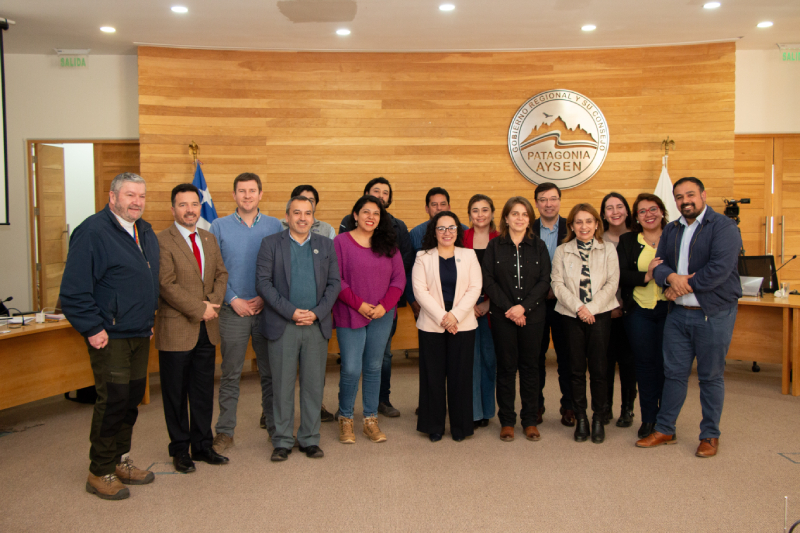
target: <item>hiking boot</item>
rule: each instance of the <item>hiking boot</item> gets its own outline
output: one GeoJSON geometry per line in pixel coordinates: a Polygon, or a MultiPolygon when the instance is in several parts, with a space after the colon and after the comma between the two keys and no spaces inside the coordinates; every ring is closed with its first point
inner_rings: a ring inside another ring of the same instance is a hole
{"type": "Polygon", "coordinates": [[[339,429],[339,439],[340,443],[355,443],[354,427],[354,423],[352,418],[346,418],[341,415],[338,419],[339,429]]]}
{"type": "Polygon", "coordinates": [[[130,485],[140,485],[152,483],[154,480],[154,473],[150,471],[137,468],[129,457],[126,457],[122,462],[116,465],[116,475],[122,483],[130,485]]]}
{"type": "Polygon", "coordinates": [[[91,494],[96,494],[99,498],[109,500],[118,500],[127,499],[130,495],[129,489],[122,484],[115,473],[110,474],[100,477],[94,475],[90,473],[86,483],[86,491],[91,494]]]}
{"type": "Polygon", "coordinates": [[[212,449],[218,454],[222,454],[226,450],[234,446],[234,438],[223,433],[219,433],[213,438],[212,449]]]}
{"type": "Polygon", "coordinates": [[[399,410],[394,407],[391,403],[387,402],[380,402],[378,406],[378,412],[382,414],[387,417],[399,417],[401,413],[399,410]]]}
{"type": "Polygon", "coordinates": [[[363,433],[373,442],[378,443],[386,441],[386,436],[380,429],[378,425],[377,417],[366,417],[363,422],[363,433]]]}
{"type": "Polygon", "coordinates": [[[321,422],[330,422],[334,421],[334,415],[328,411],[324,405],[323,403],[321,406],[321,422]]]}

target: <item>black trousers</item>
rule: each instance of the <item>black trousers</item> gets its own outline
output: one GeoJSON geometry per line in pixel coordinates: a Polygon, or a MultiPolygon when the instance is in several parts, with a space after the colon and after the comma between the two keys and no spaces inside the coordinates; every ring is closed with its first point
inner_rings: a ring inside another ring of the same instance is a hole
{"type": "Polygon", "coordinates": [[[634,357],[625,328],[625,317],[611,319],[610,334],[607,352],[607,399],[609,410],[613,404],[613,400],[615,381],[614,377],[616,364],[618,363],[621,388],[621,401],[624,402],[626,393],[632,394],[636,389],[636,369],[634,357]]]}
{"type": "Polygon", "coordinates": [[[595,315],[595,324],[588,324],[577,318],[563,316],[570,343],[573,399],[574,410],[577,418],[587,417],[586,372],[588,367],[590,376],[591,404],[594,417],[602,417],[607,401],[607,361],[606,357],[611,325],[610,312],[595,315]]]}
{"type": "Polygon", "coordinates": [[[474,433],[472,405],[472,389],[475,330],[459,332],[454,335],[447,332],[441,333],[426,332],[419,330],[418,334],[419,338],[419,413],[417,423],[417,430],[429,434],[444,434],[446,414],[449,412],[451,434],[453,438],[464,438],[474,433]]]}
{"type": "Polygon", "coordinates": [[[213,438],[211,427],[213,412],[214,377],[216,348],[209,341],[205,325],[201,323],[199,338],[195,347],[188,351],[159,351],[161,389],[166,423],[170,439],[169,454],[172,457],[189,450],[191,444],[192,452],[198,452],[211,447],[213,438]],[[191,405],[191,417],[188,411],[191,405]]]}
{"type": "Polygon", "coordinates": [[[546,372],[546,354],[549,348],[551,334],[556,355],[558,380],[561,393],[561,407],[566,410],[573,410],[569,343],[561,314],[555,311],[556,299],[546,300],[546,317],[539,356],[539,406],[544,406],[544,398],[543,391],[545,386],[546,372]]]}
{"type": "Polygon", "coordinates": [[[497,365],[497,383],[496,392],[498,407],[498,418],[502,426],[514,426],[516,422],[515,400],[516,396],[516,376],[519,371],[521,405],[520,418],[523,427],[536,426],[539,406],[539,370],[538,351],[541,344],[544,330],[544,322],[529,323],[522,328],[498,312],[492,312],[491,317],[491,327],[495,346],[497,365]]]}

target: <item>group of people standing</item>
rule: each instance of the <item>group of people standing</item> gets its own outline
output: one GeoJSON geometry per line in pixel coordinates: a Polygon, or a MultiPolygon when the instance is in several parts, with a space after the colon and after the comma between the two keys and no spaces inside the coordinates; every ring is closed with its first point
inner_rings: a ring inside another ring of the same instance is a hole
{"type": "Polygon", "coordinates": [[[545,362],[551,336],[556,353],[562,425],[574,427],[574,440],[604,442],[604,426],[610,422],[615,366],[619,365],[621,392],[619,427],[631,427],[638,388],[642,419],[637,447],[676,443],[675,422],[685,397],[692,360],[697,357],[703,409],[699,457],[716,454],[724,385],[722,374],[740,292],[735,262],[741,242],[734,225],[706,205],[703,184],[694,177],[677,181],[674,195],[683,217],[667,226],[667,211],[657,195],[639,194],[631,210],[622,194],[609,193],[598,210],[588,203],[575,204],[566,218],[560,216],[561,190],[551,182],[539,185],[534,192],[535,206],[523,196],[508,198],[496,220],[493,199],[480,193],[468,200],[468,226],[451,210],[449,192],[438,186],[427,192],[424,206],[429,219],[411,230],[386,211],[392,202],[392,186],[384,177],[372,179],[336,231],[314,215],[320,196],[312,185],[300,185],[290,193],[283,222],[258,211],[263,186],[257,174],[243,173],[233,180],[234,213],[213,222],[209,232],[198,228],[202,195],[192,184],[180,184],[171,191],[174,224],[157,236],[143,219],[146,185],[139,175],[124,173],[113,179],[108,206],[75,229],[61,288],[62,309],[74,327],[86,338],[98,391],[92,426],[88,491],[105,499],[124,499],[130,494],[124,484],[149,484],[155,477],[126,458],[146,375],[149,340],[155,330],[170,454],[177,472],[195,472],[194,460],[225,465],[224,451],[233,446],[240,381],[248,343],[252,340],[261,380],[262,425],[273,444],[272,461],[285,461],[295,446],[310,458],[325,456],[319,445],[321,421],[338,421],[340,443],[355,444],[355,400],[362,381],[363,434],[372,442],[386,442],[377,417],[401,415],[390,402],[391,340],[397,326],[397,307],[409,303],[414,313],[420,344],[418,428],[434,442],[442,439],[448,414],[452,439],[462,441],[494,418],[496,397],[501,441],[515,439],[517,374],[520,382],[520,421],[527,440],[538,441],[544,412],[545,362]],[[341,365],[337,412],[331,415],[322,403],[328,343],[336,327],[341,365]],[[222,355],[218,422],[212,435],[214,358],[219,343],[222,355]],[[294,436],[295,381],[299,372],[301,425],[294,436]],[[589,423],[586,374],[588,368],[592,419],[589,423]]]}

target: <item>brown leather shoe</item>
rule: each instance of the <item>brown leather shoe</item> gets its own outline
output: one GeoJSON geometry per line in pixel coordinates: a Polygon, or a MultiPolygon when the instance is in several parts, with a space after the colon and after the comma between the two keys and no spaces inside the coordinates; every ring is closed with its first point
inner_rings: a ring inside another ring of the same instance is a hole
{"type": "Polygon", "coordinates": [[[88,493],[95,494],[102,499],[109,500],[120,500],[128,498],[130,495],[129,489],[122,484],[115,474],[110,474],[100,477],[94,475],[89,473],[85,488],[88,493]]]}
{"type": "Polygon", "coordinates": [[[509,442],[514,440],[514,427],[510,426],[502,426],[500,434],[500,438],[502,441],[509,442]]]}
{"type": "Polygon", "coordinates": [[[540,434],[536,426],[529,426],[524,428],[524,432],[527,439],[533,441],[537,441],[541,439],[540,434]]]}
{"type": "Polygon", "coordinates": [[[707,438],[701,440],[696,452],[696,457],[707,458],[712,457],[716,455],[718,450],[719,442],[719,438],[707,438]]]}
{"type": "Polygon", "coordinates": [[[574,427],[576,422],[575,415],[573,410],[561,408],[560,412],[562,415],[561,424],[568,427],[574,427]]]}
{"type": "Polygon", "coordinates": [[[136,485],[140,485],[152,483],[154,480],[154,476],[153,472],[147,470],[143,470],[136,467],[131,459],[128,457],[116,466],[116,475],[123,484],[136,485]]]}
{"type": "Polygon", "coordinates": [[[674,435],[666,435],[657,431],[656,431],[646,437],[637,441],[635,446],[645,448],[650,448],[665,444],[674,444],[678,442],[674,435]]]}

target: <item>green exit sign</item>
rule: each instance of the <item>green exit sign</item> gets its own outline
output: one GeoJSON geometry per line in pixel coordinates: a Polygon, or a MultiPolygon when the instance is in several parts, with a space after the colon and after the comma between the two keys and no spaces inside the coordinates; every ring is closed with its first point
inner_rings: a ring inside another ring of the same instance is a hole
{"type": "Polygon", "coordinates": [[[798,51],[783,51],[782,53],[782,57],[783,61],[800,61],[800,50],[796,50],[798,51]]]}
{"type": "Polygon", "coordinates": [[[61,56],[63,57],[59,57],[61,67],[71,68],[76,67],[87,67],[86,58],[85,56],[69,57],[61,56]]]}

